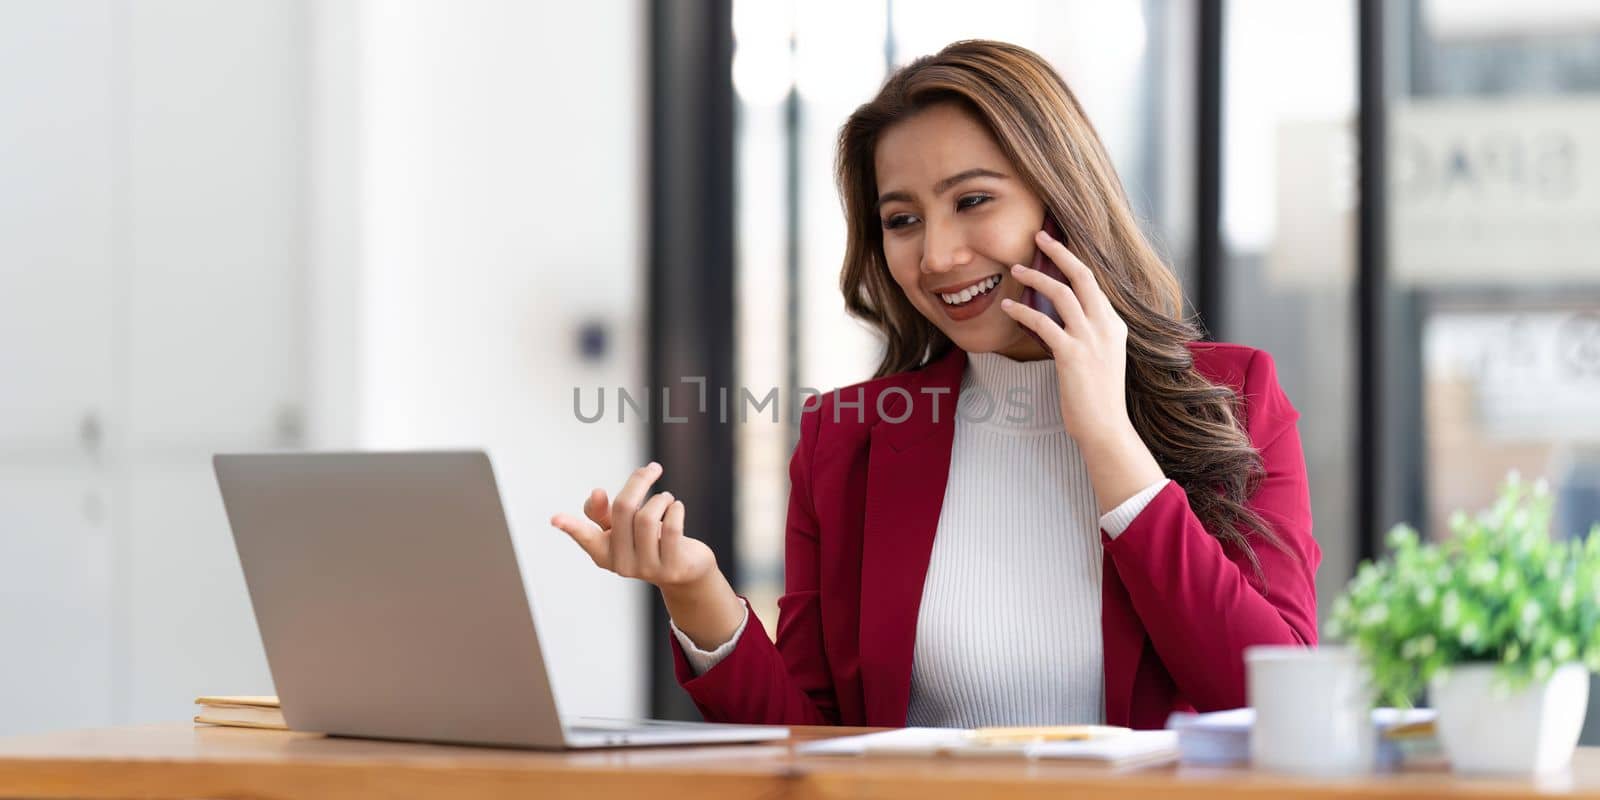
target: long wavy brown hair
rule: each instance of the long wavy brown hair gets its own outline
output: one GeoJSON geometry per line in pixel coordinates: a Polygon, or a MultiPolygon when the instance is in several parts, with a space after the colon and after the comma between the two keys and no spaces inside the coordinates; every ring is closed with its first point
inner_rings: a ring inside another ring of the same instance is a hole
{"type": "Polygon", "coordinates": [[[1281,549],[1284,545],[1261,516],[1245,505],[1264,475],[1262,460],[1240,423],[1237,392],[1210,382],[1196,371],[1187,344],[1202,337],[1199,328],[1185,316],[1181,286],[1141,231],[1108,155],[1072,91],[1045,60],[1025,48],[1001,42],[970,40],[954,43],[895,72],[871,101],[857,108],[844,125],[838,139],[836,175],[847,220],[847,245],[840,281],[848,312],[876,329],[887,343],[876,377],[916,369],[945,354],[954,344],[915,308],[890,275],[883,253],[881,226],[876,213],[875,147],[884,130],[933,104],[951,102],[959,104],[985,125],[1022,178],[1058,221],[1073,251],[1093,272],[1099,284],[1128,327],[1126,401],[1132,423],[1168,477],[1185,488],[1193,511],[1213,536],[1244,551],[1259,579],[1263,574],[1248,538],[1254,533],[1281,549]]]}

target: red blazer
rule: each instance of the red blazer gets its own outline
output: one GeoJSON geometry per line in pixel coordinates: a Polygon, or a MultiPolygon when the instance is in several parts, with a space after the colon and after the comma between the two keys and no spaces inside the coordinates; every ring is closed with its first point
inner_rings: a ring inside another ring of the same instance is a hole
{"type": "MultiPolygon", "coordinates": [[[[696,678],[673,636],[678,680],[708,720],[748,723],[902,726],[906,723],[918,610],[950,465],[955,407],[967,353],[954,347],[949,354],[920,369],[861,383],[824,395],[817,409],[802,414],[800,439],[791,461],[786,543],[786,582],[774,645],[754,615],[729,656],[696,678]]],[[[1254,548],[1267,580],[1258,585],[1242,552],[1209,536],[1191,509],[1184,488],[1170,482],[1117,539],[1101,533],[1104,549],[1102,603],[1106,722],[1136,728],[1160,728],[1174,709],[1227,709],[1246,705],[1243,648],[1260,643],[1316,643],[1314,575],[1321,553],[1313,538],[1308,486],[1295,410],[1278,384],[1272,358],[1264,351],[1231,344],[1191,343],[1195,366],[1204,377],[1241,391],[1245,428],[1264,461],[1267,476],[1249,502],[1288,546],[1288,553],[1258,540],[1254,548]]]]}

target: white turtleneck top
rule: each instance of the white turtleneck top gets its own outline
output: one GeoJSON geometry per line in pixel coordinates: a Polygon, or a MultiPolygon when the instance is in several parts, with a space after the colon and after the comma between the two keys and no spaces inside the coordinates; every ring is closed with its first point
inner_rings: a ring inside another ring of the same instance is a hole
{"type": "MultiPolygon", "coordinates": [[[[1102,554],[1100,530],[1117,537],[1167,483],[1162,479],[1102,516],[1081,454],[1063,426],[1054,360],[1016,361],[995,353],[970,353],[960,389],[949,473],[918,614],[907,725],[947,727],[1089,723],[1103,721],[1103,657],[1100,618],[1102,554]]],[[[706,672],[730,652],[748,624],[748,615],[732,637],[715,650],[700,650],[674,624],[673,631],[697,675],[706,672]]]]}

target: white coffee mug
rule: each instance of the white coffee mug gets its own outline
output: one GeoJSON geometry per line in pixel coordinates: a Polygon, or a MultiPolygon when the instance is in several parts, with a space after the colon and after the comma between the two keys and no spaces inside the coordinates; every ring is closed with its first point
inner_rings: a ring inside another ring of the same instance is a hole
{"type": "Polygon", "coordinates": [[[1245,648],[1248,699],[1256,714],[1250,739],[1252,764],[1264,769],[1302,774],[1339,775],[1371,771],[1377,734],[1371,721],[1372,694],[1367,671],[1354,650],[1346,647],[1313,647],[1262,645],[1245,648]]]}

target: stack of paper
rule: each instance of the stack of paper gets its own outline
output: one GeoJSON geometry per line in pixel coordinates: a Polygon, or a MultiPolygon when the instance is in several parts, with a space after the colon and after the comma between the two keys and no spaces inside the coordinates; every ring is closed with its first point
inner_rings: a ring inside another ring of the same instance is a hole
{"type": "Polygon", "coordinates": [[[1151,765],[1176,761],[1179,755],[1177,734],[1173,731],[1155,730],[1151,731],[1131,731],[1124,735],[1089,741],[1044,742],[1031,745],[1025,751],[1026,757],[1044,759],[1080,759],[1100,762],[1112,766],[1151,765]]]}
{"type": "Polygon", "coordinates": [[[1444,755],[1436,733],[1436,710],[1427,708],[1398,709],[1394,708],[1379,708],[1373,710],[1373,721],[1379,736],[1374,765],[1379,769],[1395,769],[1406,764],[1443,763],[1444,755]]]}
{"type": "Polygon", "coordinates": [[[1170,716],[1166,727],[1177,734],[1181,762],[1196,764],[1229,764],[1247,762],[1250,757],[1250,734],[1254,719],[1254,710],[1250,707],[1200,714],[1178,712],[1170,716]]]}
{"type": "MultiPolygon", "coordinates": [[[[1250,738],[1255,716],[1252,707],[1200,714],[1175,712],[1168,720],[1168,729],[1177,733],[1181,762],[1195,764],[1230,764],[1247,762],[1250,758],[1250,738]]],[[[1376,708],[1372,714],[1376,769],[1396,768],[1409,758],[1427,755],[1433,740],[1432,724],[1437,714],[1431,709],[1376,708]]]]}
{"type": "Polygon", "coordinates": [[[797,746],[797,752],[807,755],[860,755],[1016,757],[1036,759],[1071,759],[1097,762],[1112,766],[1159,763],[1175,760],[1178,754],[1178,739],[1175,731],[1137,731],[1103,728],[1088,737],[1057,741],[1009,739],[981,735],[976,731],[965,729],[911,727],[878,733],[823,740],[797,746]]]}

